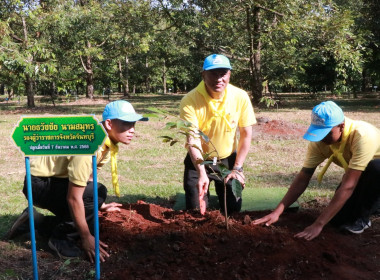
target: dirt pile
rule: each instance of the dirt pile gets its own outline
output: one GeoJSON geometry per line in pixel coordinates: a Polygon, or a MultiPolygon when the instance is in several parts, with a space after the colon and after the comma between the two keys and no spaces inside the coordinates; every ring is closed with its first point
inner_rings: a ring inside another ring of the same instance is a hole
{"type": "Polygon", "coordinates": [[[267,118],[257,118],[257,124],[253,128],[253,139],[265,139],[269,138],[288,139],[301,138],[306,131],[308,127],[304,125],[287,122],[283,120],[271,120],[267,118]]]}
{"type": "Polygon", "coordinates": [[[297,213],[291,212],[284,214],[274,227],[251,226],[251,220],[262,216],[264,212],[245,212],[236,214],[229,220],[230,230],[226,231],[224,218],[219,211],[208,211],[203,217],[197,212],[175,211],[155,205],[140,202],[132,205],[125,205],[120,213],[105,213],[100,216],[100,238],[110,246],[111,258],[100,267],[105,279],[306,279],[380,279],[380,262],[379,223],[375,220],[372,227],[360,235],[343,234],[328,225],[318,238],[310,242],[297,239],[292,236],[311,223],[319,214],[318,210],[304,209],[297,213]]]}

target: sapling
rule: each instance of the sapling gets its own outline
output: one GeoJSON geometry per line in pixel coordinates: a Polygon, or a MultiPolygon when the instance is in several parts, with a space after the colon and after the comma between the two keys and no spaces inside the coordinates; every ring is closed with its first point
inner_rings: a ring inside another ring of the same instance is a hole
{"type": "MultiPolygon", "coordinates": [[[[147,109],[157,114],[149,114],[152,116],[160,116],[167,119],[169,115],[174,117],[177,121],[170,121],[166,123],[166,129],[174,129],[177,135],[185,136],[186,138],[191,137],[195,139],[199,139],[207,143],[212,147],[212,151],[204,152],[202,148],[192,143],[191,146],[199,150],[203,158],[197,159],[196,163],[202,165],[207,165],[215,172],[211,173],[224,182],[224,211],[226,227],[228,229],[227,197],[226,184],[225,179],[231,172],[226,165],[222,163],[218,152],[214,145],[207,135],[197,128],[191,123],[176,116],[174,116],[168,112],[157,108],[149,108],[147,109]],[[218,166],[222,178],[220,178],[218,173],[213,168],[213,166],[218,166]],[[210,160],[212,154],[216,154],[217,155],[210,160]]],[[[237,201],[242,195],[242,186],[239,180],[232,179],[232,191],[237,201]]],[[[160,136],[163,140],[163,142],[167,143],[171,146],[181,141],[178,138],[166,135],[160,136]]],[[[206,194],[203,189],[199,195],[200,209],[201,214],[204,215],[206,211],[206,205],[203,198],[206,194]]]]}

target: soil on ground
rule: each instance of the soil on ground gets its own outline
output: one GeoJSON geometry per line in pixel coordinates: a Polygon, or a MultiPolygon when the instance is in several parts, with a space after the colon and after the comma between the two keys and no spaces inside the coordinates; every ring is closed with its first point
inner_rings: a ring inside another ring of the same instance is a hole
{"type": "MultiPolygon", "coordinates": [[[[294,235],[313,222],[322,208],[319,202],[304,207],[297,211],[285,212],[276,224],[268,227],[252,225],[252,221],[270,212],[243,212],[235,214],[228,219],[229,230],[227,230],[224,216],[218,210],[208,211],[203,216],[197,211],[175,211],[169,208],[140,201],[134,204],[123,205],[121,212],[100,213],[100,239],[109,246],[110,259],[100,265],[102,279],[261,279],[342,279],[359,280],[380,279],[380,224],[378,218],[372,218],[372,227],[358,235],[344,233],[328,225],[324,229],[319,237],[311,241],[296,239],[294,235]]],[[[95,266],[86,261],[80,260],[63,261],[59,259],[46,247],[41,243],[46,242],[37,238],[38,254],[39,279],[93,279],[95,266]]],[[[32,279],[31,251],[27,249],[13,250],[10,242],[0,242],[0,279],[32,279]],[[12,277],[12,271],[17,273],[17,277],[12,277]],[[4,274],[9,276],[1,278],[4,274]]],[[[25,241],[25,247],[31,244],[25,241]]]]}
{"type": "Polygon", "coordinates": [[[294,123],[290,123],[284,120],[278,119],[273,120],[265,117],[257,117],[257,124],[253,128],[253,136],[252,134],[253,139],[266,139],[270,138],[271,139],[275,138],[280,139],[297,139],[301,138],[306,131],[309,126],[294,123]]]}
{"type": "MultiPolygon", "coordinates": [[[[314,221],[328,201],[318,200],[304,205],[297,211],[285,212],[277,223],[269,227],[252,225],[252,221],[270,212],[269,211],[236,213],[229,218],[227,231],[224,216],[217,210],[207,211],[204,216],[197,211],[174,211],[170,205],[148,204],[142,201],[132,204],[123,205],[121,212],[99,213],[100,227],[100,239],[109,246],[110,259],[100,265],[102,279],[213,279],[257,279],[261,280],[284,279],[325,279],[370,280],[380,279],[380,222],[378,217],[372,217],[372,226],[359,235],[344,233],[328,224],[316,239],[309,242],[293,237],[314,221]]],[[[65,261],[58,259],[46,245],[46,240],[37,237],[39,279],[94,279],[95,266],[87,261],[81,260],[73,260],[65,261]]],[[[13,245],[12,241],[0,241],[0,279],[32,279],[33,271],[31,260],[30,241],[23,241],[24,248],[13,245]]],[[[270,131],[270,124],[277,130],[284,130],[289,133],[301,135],[305,130],[282,121],[268,121],[260,125],[260,129],[270,131]]]]}
{"type": "Polygon", "coordinates": [[[226,229],[224,216],[217,210],[209,211],[203,216],[198,212],[175,211],[155,205],[140,202],[132,205],[125,205],[120,213],[108,213],[101,216],[101,228],[102,240],[109,244],[112,257],[102,266],[105,279],[307,279],[380,279],[380,263],[379,222],[374,220],[372,227],[360,235],[343,234],[333,227],[327,226],[319,237],[312,241],[303,241],[292,236],[312,223],[320,212],[314,208],[285,213],[277,224],[267,227],[252,225],[252,220],[260,217],[266,212],[244,212],[233,215],[228,221],[230,229],[226,229]]]}

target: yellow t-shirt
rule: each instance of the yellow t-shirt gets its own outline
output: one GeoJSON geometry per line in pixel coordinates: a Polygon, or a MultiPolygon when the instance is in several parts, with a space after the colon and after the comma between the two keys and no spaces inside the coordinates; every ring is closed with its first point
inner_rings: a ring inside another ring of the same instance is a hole
{"type": "MultiPolygon", "coordinates": [[[[349,168],[357,170],[364,171],[368,164],[373,159],[380,159],[380,130],[374,126],[364,121],[355,121],[345,117],[345,127],[353,125],[352,130],[348,137],[346,145],[343,154],[343,156],[347,163],[349,168]]],[[[309,142],[308,149],[305,161],[303,166],[307,168],[315,168],[327,158],[329,158],[332,154],[330,147],[322,142],[309,142]]],[[[333,162],[342,167],[341,163],[335,158],[334,158],[333,162]]],[[[334,148],[339,149],[340,143],[333,144],[334,148]]]]}
{"type": "MultiPolygon", "coordinates": [[[[223,103],[225,104],[224,117],[219,116],[215,116],[211,107],[204,96],[207,92],[203,80],[198,86],[183,97],[180,106],[180,117],[185,120],[191,123],[197,128],[209,137],[210,140],[214,145],[221,159],[228,157],[236,150],[237,146],[236,131],[238,127],[247,127],[257,123],[251,101],[248,95],[245,91],[230,84],[227,87],[223,98],[219,100],[211,98],[212,106],[218,110],[223,109],[219,107],[223,103]],[[208,122],[212,119],[211,123],[208,122]]],[[[202,140],[202,151],[207,153],[215,150],[210,143],[206,143],[202,140]]],[[[210,156],[216,156],[215,152],[210,156]]]]}
{"type": "MultiPolygon", "coordinates": [[[[46,156],[42,157],[38,157],[32,160],[30,166],[32,176],[43,177],[48,177],[69,178],[69,181],[77,185],[85,187],[92,173],[92,156],[46,156]]],[[[110,160],[109,148],[104,145],[97,151],[97,167],[99,168],[103,166],[104,164],[110,160]]]]}

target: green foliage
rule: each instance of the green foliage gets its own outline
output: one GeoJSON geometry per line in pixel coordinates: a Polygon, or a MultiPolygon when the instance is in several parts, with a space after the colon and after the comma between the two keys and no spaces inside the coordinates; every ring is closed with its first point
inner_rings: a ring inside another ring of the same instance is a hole
{"type": "Polygon", "coordinates": [[[265,104],[267,108],[272,107],[276,105],[278,105],[278,101],[271,97],[267,96],[263,96],[260,100],[259,103],[263,103],[265,104]]]}
{"type": "Polygon", "coordinates": [[[34,1],[9,0],[0,2],[0,81],[15,92],[26,94],[27,90],[46,95],[59,93],[59,88],[66,92],[78,94],[93,86],[96,93],[102,93],[106,87],[116,91],[120,89],[127,95],[133,91],[166,93],[187,91],[199,82],[202,63],[205,55],[216,52],[230,56],[233,67],[231,82],[242,88],[256,92],[261,86],[263,81],[267,81],[269,91],[304,91],[313,92],[327,90],[338,94],[347,91],[358,91],[363,84],[366,88],[380,83],[379,58],[379,18],[376,13],[380,5],[375,1],[305,0],[263,1],[240,0],[152,1],[145,0],[127,1],[112,0],[108,1],[95,0],[82,2],[78,1],[34,1]]]}
{"type": "Polygon", "coordinates": [[[235,197],[237,198],[241,198],[242,196],[242,188],[241,183],[237,180],[233,180],[232,183],[232,191],[235,197]]]}

